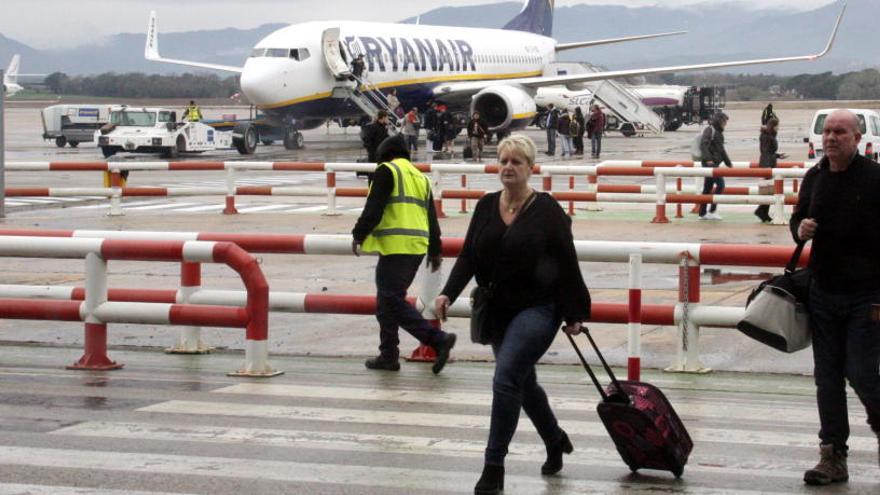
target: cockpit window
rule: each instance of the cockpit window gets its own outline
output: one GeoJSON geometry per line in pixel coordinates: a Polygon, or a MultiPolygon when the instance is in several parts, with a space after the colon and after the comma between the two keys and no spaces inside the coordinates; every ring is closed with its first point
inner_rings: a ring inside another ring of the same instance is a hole
{"type": "Polygon", "coordinates": [[[261,57],[265,56],[266,49],[264,48],[257,48],[253,49],[250,55],[252,57],[261,57]]]}
{"type": "Polygon", "coordinates": [[[299,61],[303,61],[309,58],[310,56],[309,50],[306,48],[301,48],[297,49],[290,49],[290,58],[299,61]]]}

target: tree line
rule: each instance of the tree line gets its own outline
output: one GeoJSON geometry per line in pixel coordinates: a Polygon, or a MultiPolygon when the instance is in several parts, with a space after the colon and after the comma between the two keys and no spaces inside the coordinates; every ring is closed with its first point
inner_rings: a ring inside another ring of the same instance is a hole
{"type": "Polygon", "coordinates": [[[45,86],[52,92],[59,95],[73,95],[127,98],[224,98],[232,96],[239,91],[238,76],[222,78],[213,74],[198,74],[186,73],[178,75],[159,75],[139,73],[105,73],[97,75],[79,76],[70,76],[61,72],[56,72],[47,76],[44,81],[45,86]]]}
{"type": "Polygon", "coordinates": [[[822,99],[831,100],[869,100],[880,99],[880,72],[874,68],[834,75],[831,71],[818,74],[803,74],[792,76],[782,76],[762,74],[752,75],[717,74],[713,73],[676,75],[660,77],[664,83],[700,86],[715,85],[726,86],[730,89],[727,94],[729,100],[756,100],[776,96],[787,98],[822,99]]]}
{"type": "MultiPolygon", "coordinates": [[[[790,76],[711,73],[668,75],[658,77],[662,83],[695,86],[728,86],[728,100],[754,100],[772,97],[841,100],[880,99],[880,72],[874,68],[836,75],[830,72],[790,76]]],[[[85,76],[70,76],[59,71],[46,77],[44,83],[51,92],[60,95],[73,95],[127,98],[227,98],[240,91],[237,76],[222,78],[213,74],[156,75],[140,73],[109,73],[85,76]]]]}

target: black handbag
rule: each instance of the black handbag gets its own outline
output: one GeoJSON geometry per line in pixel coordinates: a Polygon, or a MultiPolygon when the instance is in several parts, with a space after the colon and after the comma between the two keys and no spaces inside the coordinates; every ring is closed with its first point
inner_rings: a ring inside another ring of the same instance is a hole
{"type": "Polygon", "coordinates": [[[737,329],[751,338],[783,352],[791,353],[807,347],[811,344],[811,335],[807,308],[809,297],[809,289],[811,274],[808,268],[796,269],[804,245],[802,241],[797,246],[783,274],[764,281],[752,291],[747,300],[746,310],[743,318],[737,325],[737,329]]]}
{"type": "MultiPolygon", "coordinates": [[[[494,292],[494,286],[499,267],[496,263],[489,286],[477,286],[470,293],[471,301],[470,334],[472,343],[487,344],[491,343],[493,335],[496,333],[494,316],[490,309],[491,302],[494,292]]],[[[516,216],[503,235],[502,240],[506,237],[516,222],[525,211],[533,202],[537,193],[533,192],[525,202],[519,214],[516,216]]]]}

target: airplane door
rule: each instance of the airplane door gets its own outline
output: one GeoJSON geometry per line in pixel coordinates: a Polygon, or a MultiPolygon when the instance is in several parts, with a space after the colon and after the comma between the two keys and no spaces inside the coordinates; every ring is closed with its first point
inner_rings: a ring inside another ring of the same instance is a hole
{"type": "Polygon", "coordinates": [[[339,28],[331,28],[325,30],[322,35],[322,48],[325,62],[332,75],[337,78],[344,78],[350,75],[350,70],[348,65],[343,58],[340,48],[339,36],[340,32],[339,28]]]}

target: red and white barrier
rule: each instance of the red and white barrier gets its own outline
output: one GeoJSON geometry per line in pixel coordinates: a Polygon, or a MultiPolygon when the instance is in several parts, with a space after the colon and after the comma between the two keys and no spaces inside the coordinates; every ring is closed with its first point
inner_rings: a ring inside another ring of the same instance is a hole
{"type": "Polygon", "coordinates": [[[0,299],[0,317],[7,318],[85,321],[85,353],[72,369],[114,369],[122,366],[107,358],[106,323],[136,323],[246,327],[246,354],[244,367],[232,374],[247,376],[272,376],[279,373],[268,366],[268,286],[255,258],[233,243],[224,242],[131,240],[88,238],[75,239],[43,236],[0,236],[0,256],[36,258],[84,258],[86,262],[86,284],[82,302],[19,299],[13,298],[0,299]],[[238,272],[247,290],[244,308],[149,302],[108,302],[107,265],[108,260],[159,261],[174,261],[188,263],[224,263],[238,272]]]}
{"type": "MultiPolygon", "coordinates": [[[[787,246],[683,243],[599,241],[574,241],[578,259],[587,262],[630,262],[632,254],[640,256],[643,263],[679,264],[679,304],[666,306],[642,304],[641,297],[631,299],[629,304],[593,303],[592,320],[600,322],[633,324],[639,314],[638,322],[659,325],[677,325],[679,329],[679,347],[670,371],[701,372],[707,369],[699,362],[699,326],[733,327],[741,318],[743,309],[738,307],[704,306],[700,304],[700,265],[770,267],[783,267],[787,262],[794,248],[787,246]],[[641,310],[634,309],[637,302],[641,310]]],[[[126,239],[132,241],[163,239],[233,242],[253,253],[269,253],[351,255],[349,235],[247,234],[69,230],[0,229],[0,236],[18,236],[126,239]]],[[[375,302],[372,296],[350,296],[275,292],[270,296],[269,307],[274,311],[374,314],[375,302]]],[[[187,295],[182,287],[181,291],[109,290],[110,301],[187,301],[191,304],[243,305],[242,294],[231,291],[213,291],[193,288],[187,295]]],[[[421,301],[431,301],[440,289],[439,277],[427,278],[421,296],[421,301]]],[[[462,248],[463,238],[445,238],[443,242],[443,256],[456,257],[462,248]]],[[[75,299],[82,296],[75,288],[45,290],[45,297],[55,299],[75,299]]],[[[469,316],[469,304],[461,298],[450,310],[450,316],[469,316]]],[[[427,318],[433,318],[430,306],[411,300],[427,318]]],[[[802,266],[809,258],[809,249],[805,249],[800,262],[802,266]]],[[[632,274],[631,289],[638,289],[636,274],[632,274]]],[[[10,286],[0,286],[0,295],[9,294],[10,286]]],[[[197,337],[190,334],[181,341],[197,342],[197,337]]],[[[630,339],[630,343],[638,351],[637,339],[630,339]]],[[[638,356],[631,348],[630,357],[638,356]]],[[[42,293],[43,289],[37,287],[36,294],[42,293]]]]}

